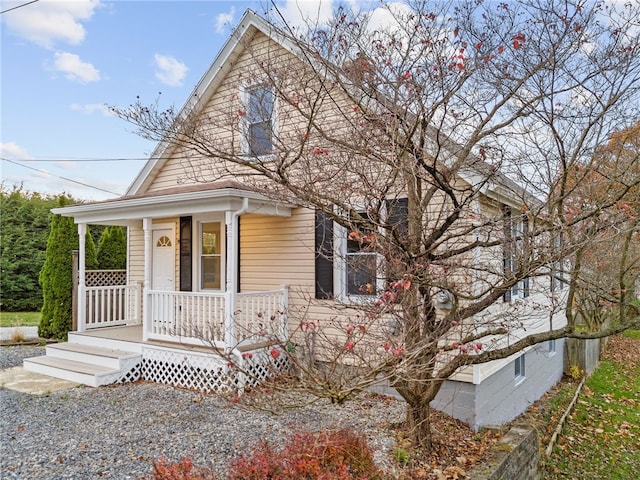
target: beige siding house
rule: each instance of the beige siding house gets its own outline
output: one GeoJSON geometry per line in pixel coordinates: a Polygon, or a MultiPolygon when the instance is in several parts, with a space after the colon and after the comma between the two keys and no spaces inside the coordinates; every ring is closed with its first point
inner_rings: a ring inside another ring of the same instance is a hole
{"type": "MultiPolygon", "coordinates": [[[[314,211],[267,196],[242,182],[239,168],[203,162],[179,146],[160,144],[122,198],[55,209],[55,213],[75,218],[80,234],[80,259],[84,258],[84,229],[91,224],[127,226],[128,235],[127,285],[116,287],[87,287],[82,260],[79,268],[78,325],[66,344],[48,347],[47,356],[24,362],[27,369],[96,386],[139,378],[209,391],[239,387],[242,382],[219,351],[236,355],[239,362],[254,362],[247,367],[266,375],[275,362],[277,368],[286,367],[284,356],[274,355],[270,338],[285,338],[299,321],[295,308],[308,307],[314,319],[335,316],[334,302],[350,294],[343,269],[318,261],[317,217],[314,211]],[[199,182],[199,169],[218,169],[215,182],[199,182]],[[126,306],[120,310],[108,307],[116,302],[126,306]]],[[[476,427],[511,419],[557,381],[562,373],[562,344],[534,348],[510,358],[464,368],[450,378],[433,404],[476,427]]],[[[186,108],[214,117],[235,110],[237,95],[262,95],[266,92],[248,89],[241,80],[261,51],[271,60],[294,57],[295,52],[264,19],[249,10],[198,85],[186,108]]],[[[230,149],[266,149],[264,134],[258,121],[243,133],[222,129],[217,133],[230,149]]],[[[512,200],[490,190],[477,208],[501,215],[501,208],[512,200]]],[[[527,313],[526,331],[514,332],[511,338],[550,328],[548,316],[538,318],[533,310],[527,313]]],[[[537,292],[551,288],[537,279],[513,294],[534,298],[537,292]]],[[[277,130],[284,132],[295,129],[294,116],[279,110],[277,130]]],[[[559,311],[554,327],[561,327],[565,317],[559,311]]],[[[503,306],[498,304],[485,314],[498,314],[503,306]]],[[[324,120],[334,121],[329,111],[324,120]]]]}

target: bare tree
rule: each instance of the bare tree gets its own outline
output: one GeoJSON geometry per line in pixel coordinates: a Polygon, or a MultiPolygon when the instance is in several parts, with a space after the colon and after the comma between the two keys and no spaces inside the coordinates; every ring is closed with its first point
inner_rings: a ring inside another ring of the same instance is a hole
{"type": "MultiPolygon", "coordinates": [[[[288,312],[297,328],[282,344],[294,365],[299,388],[341,403],[381,378],[388,378],[408,404],[407,419],[416,446],[430,447],[429,405],[446,379],[463,366],[504,358],[541,341],[569,336],[607,335],[638,324],[638,315],[621,317],[607,331],[577,332],[571,307],[565,323],[563,311],[578,287],[587,288],[580,263],[594,243],[637,241],[638,223],[616,214],[624,196],[640,182],[637,169],[622,178],[602,176],[602,182],[611,182],[606,195],[575,205],[587,176],[578,179],[576,172],[595,171],[602,160],[596,153],[614,131],[627,127],[639,117],[638,91],[640,87],[639,3],[607,5],[603,2],[528,0],[507,3],[409,1],[389,4],[365,13],[338,9],[327,24],[311,25],[302,33],[285,25],[271,31],[278,44],[264,36],[239,39],[246,44],[243,57],[235,60],[245,69],[226,78],[226,94],[217,94],[215,105],[205,108],[211,98],[195,95],[179,113],[139,103],[115,112],[138,127],[142,136],[172,145],[183,160],[185,182],[208,182],[231,177],[275,198],[315,210],[318,228],[326,227],[326,239],[343,237],[343,248],[319,246],[318,255],[342,262],[350,278],[351,297],[376,298],[356,304],[308,298],[336,309],[330,320],[313,318],[301,310],[288,312]],[[523,325],[533,318],[547,318],[549,327],[542,333],[524,333],[523,325]]],[[[629,267],[629,257],[619,262],[619,270],[629,267]]],[[[621,296],[607,296],[607,302],[623,301],[621,296]]]]}
{"type": "MultiPolygon", "coordinates": [[[[613,134],[607,143],[597,148],[594,161],[587,165],[575,164],[568,178],[574,193],[569,200],[571,215],[604,202],[607,206],[598,213],[598,221],[611,226],[594,236],[590,232],[590,228],[586,229],[590,238],[574,254],[574,277],[571,307],[577,318],[577,324],[581,323],[586,330],[599,331],[606,324],[624,325],[628,319],[637,317],[640,311],[638,296],[640,292],[640,189],[636,181],[640,174],[640,121],[631,126],[613,134]]],[[[585,234],[579,229],[574,229],[574,233],[585,234]]]]}

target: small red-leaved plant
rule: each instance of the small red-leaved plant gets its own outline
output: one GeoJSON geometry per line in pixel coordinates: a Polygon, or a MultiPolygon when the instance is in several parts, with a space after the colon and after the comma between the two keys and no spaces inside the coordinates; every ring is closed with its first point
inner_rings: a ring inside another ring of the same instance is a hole
{"type": "MultiPolygon", "coordinates": [[[[177,462],[170,462],[165,459],[158,460],[153,463],[153,473],[152,480],[218,480],[212,470],[204,468],[195,468],[190,458],[183,458],[177,462]]],[[[146,478],[142,480],[147,480],[146,478]]]]}
{"type": "Polygon", "coordinates": [[[365,440],[359,437],[351,430],[346,429],[334,432],[298,433],[279,451],[274,450],[267,442],[262,442],[250,453],[241,457],[230,465],[228,480],[295,480],[299,479],[316,480],[373,480],[382,478],[374,463],[371,451],[365,440]]]}

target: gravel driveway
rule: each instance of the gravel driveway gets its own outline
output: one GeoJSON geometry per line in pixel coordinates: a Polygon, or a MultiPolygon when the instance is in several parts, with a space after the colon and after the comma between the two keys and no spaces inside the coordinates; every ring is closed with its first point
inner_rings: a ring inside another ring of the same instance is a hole
{"type": "MultiPolygon", "coordinates": [[[[194,392],[151,383],[136,383],[102,388],[79,387],[42,396],[31,395],[0,388],[0,474],[2,479],[134,479],[150,475],[152,460],[162,458],[177,460],[184,456],[192,456],[196,465],[212,465],[221,472],[227,462],[261,440],[280,441],[296,431],[348,426],[365,435],[376,452],[376,460],[388,467],[389,453],[394,444],[393,434],[387,424],[403,419],[404,405],[398,401],[368,397],[340,406],[325,405],[293,410],[279,416],[261,412],[241,410],[214,396],[201,396],[194,392]]],[[[43,347],[1,347],[0,352],[0,367],[4,368],[20,365],[24,357],[43,355],[43,347]]]]}

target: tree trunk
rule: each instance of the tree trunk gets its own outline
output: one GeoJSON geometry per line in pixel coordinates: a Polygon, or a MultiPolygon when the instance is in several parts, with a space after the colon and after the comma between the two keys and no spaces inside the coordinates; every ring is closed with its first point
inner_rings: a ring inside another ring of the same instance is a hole
{"type": "Polygon", "coordinates": [[[432,444],[430,417],[430,407],[429,402],[422,401],[418,401],[415,405],[407,404],[407,409],[406,422],[411,441],[414,447],[426,450],[431,450],[432,444]]]}

